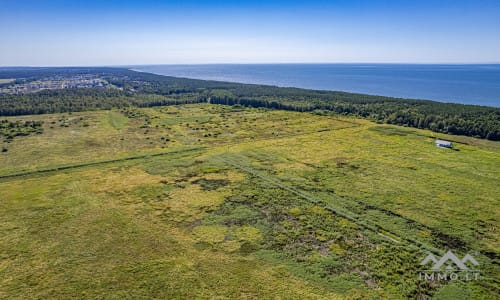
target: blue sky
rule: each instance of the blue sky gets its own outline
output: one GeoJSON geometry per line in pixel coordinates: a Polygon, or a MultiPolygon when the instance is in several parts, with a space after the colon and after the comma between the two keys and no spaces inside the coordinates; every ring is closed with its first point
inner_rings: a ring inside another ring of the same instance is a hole
{"type": "Polygon", "coordinates": [[[353,62],[398,63],[500,63],[500,0],[434,0],[408,0],[276,1],[189,1],[156,1],[150,0],[124,1],[49,1],[0,0],[0,66],[102,65],[217,63],[353,62]]]}

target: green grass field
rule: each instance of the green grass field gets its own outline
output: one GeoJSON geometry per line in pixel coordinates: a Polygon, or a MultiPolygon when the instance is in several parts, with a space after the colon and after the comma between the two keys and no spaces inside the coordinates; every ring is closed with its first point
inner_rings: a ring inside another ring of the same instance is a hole
{"type": "Polygon", "coordinates": [[[43,132],[0,142],[7,151],[0,154],[0,299],[68,299],[72,298],[149,299],[398,299],[432,297],[436,299],[495,299],[499,294],[500,271],[498,264],[499,248],[500,143],[465,137],[440,135],[429,131],[379,124],[353,118],[305,113],[204,104],[165,107],[14,117],[7,120],[43,121],[43,132]],[[481,277],[478,281],[432,282],[418,280],[419,262],[431,251],[441,256],[449,248],[461,256],[470,253],[478,260],[481,277]],[[433,146],[436,136],[454,141],[454,149],[444,149],[433,146]]]}

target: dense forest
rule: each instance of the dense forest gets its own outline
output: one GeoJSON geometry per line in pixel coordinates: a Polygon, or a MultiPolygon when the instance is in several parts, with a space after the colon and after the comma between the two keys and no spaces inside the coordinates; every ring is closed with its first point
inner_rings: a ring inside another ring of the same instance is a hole
{"type": "Polygon", "coordinates": [[[432,130],[437,132],[471,136],[500,141],[500,108],[437,102],[433,101],[406,99],[331,91],[321,91],[260,85],[221,82],[169,77],[117,68],[2,68],[0,72],[0,78],[14,78],[22,82],[59,75],[70,76],[81,74],[95,74],[112,84],[112,88],[94,88],[47,90],[32,94],[14,95],[0,95],[0,116],[6,116],[106,109],[133,106],[143,107],[204,102],[229,105],[240,105],[299,111],[317,111],[362,117],[379,122],[432,130]]]}

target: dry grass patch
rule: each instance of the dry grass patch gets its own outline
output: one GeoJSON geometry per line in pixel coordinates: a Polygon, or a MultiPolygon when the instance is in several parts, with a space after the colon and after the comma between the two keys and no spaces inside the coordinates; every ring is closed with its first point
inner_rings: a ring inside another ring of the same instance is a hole
{"type": "Polygon", "coordinates": [[[164,204],[165,211],[171,219],[177,222],[191,222],[203,217],[204,213],[215,209],[224,202],[224,197],[229,194],[228,192],[216,191],[203,191],[199,185],[189,185],[187,187],[175,190],[170,193],[168,199],[164,204]]]}

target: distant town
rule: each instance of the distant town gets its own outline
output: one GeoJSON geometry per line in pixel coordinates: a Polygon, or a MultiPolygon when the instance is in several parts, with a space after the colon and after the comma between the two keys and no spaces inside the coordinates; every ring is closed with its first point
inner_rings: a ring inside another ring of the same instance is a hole
{"type": "Polygon", "coordinates": [[[104,88],[112,86],[107,81],[92,74],[83,74],[69,77],[59,76],[55,76],[33,81],[29,81],[25,79],[21,79],[13,80],[0,85],[0,94],[22,94],[33,93],[46,90],[77,88],[93,88],[100,87],[104,88]]]}

